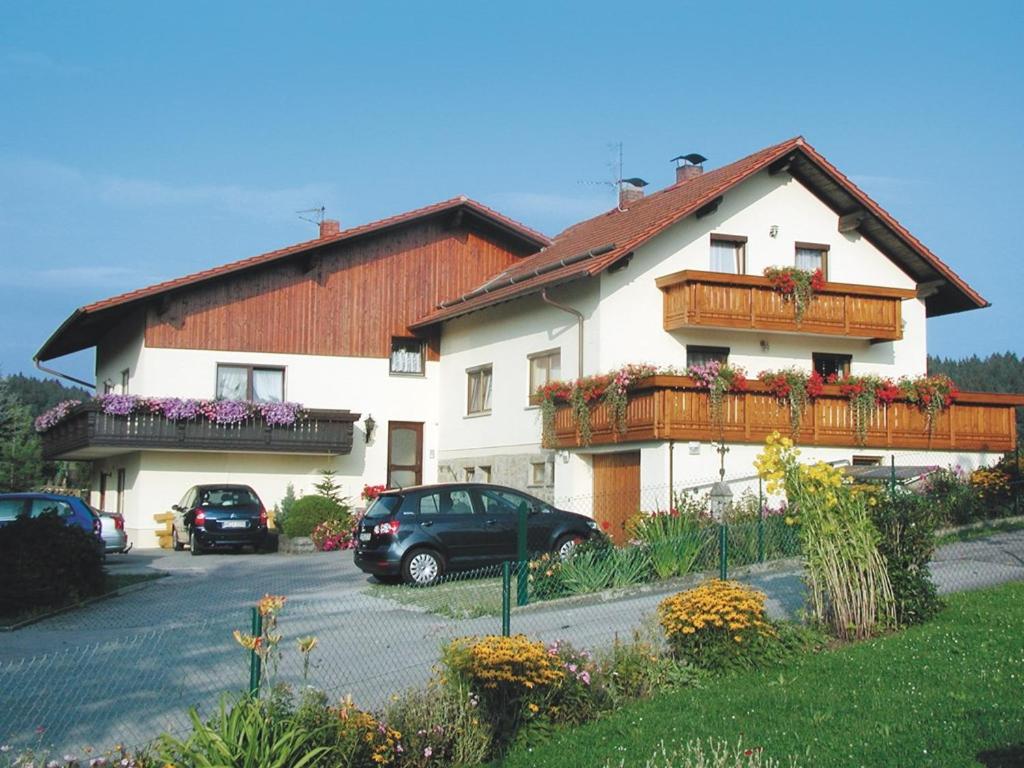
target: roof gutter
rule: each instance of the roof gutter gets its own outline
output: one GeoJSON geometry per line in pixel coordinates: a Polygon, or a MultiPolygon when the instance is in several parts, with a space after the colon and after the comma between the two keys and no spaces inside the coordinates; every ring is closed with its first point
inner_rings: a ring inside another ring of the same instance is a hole
{"type": "Polygon", "coordinates": [[[446,309],[477,297],[554,271],[561,268],[575,264],[588,259],[607,254],[617,248],[613,242],[600,247],[591,249],[585,252],[550,263],[519,276],[492,280],[480,287],[455,299],[439,303],[436,309],[446,309]]]}
{"type": "Polygon", "coordinates": [[[43,365],[37,356],[34,360],[36,368],[41,371],[95,390],[96,385],[94,381],[91,383],[47,367],[43,365]]]}
{"type": "Polygon", "coordinates": [[[573,308],[550,299],[546,287],[541,291],[541,297],[544,302],[560,310],[572,315],[577,318],[578,334],[578,345],[577,378],[582,378],[584,374],[583,364],[584,358],[584,317],[581,312],[573,308]]]}

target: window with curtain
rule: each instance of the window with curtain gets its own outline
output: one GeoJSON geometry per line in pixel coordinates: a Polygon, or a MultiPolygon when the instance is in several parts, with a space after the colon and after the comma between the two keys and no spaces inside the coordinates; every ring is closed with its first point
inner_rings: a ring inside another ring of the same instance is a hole
{"type": "Polygon", "coordinates": [[[491,409],[492,365],[486,365],[467,371],[468,382],[467,401],[467,414],[474,414],[489,413],[491,409]]]}
{"type": "Polygon", "coordinates": [[[745,274],[745,248],[746,238],[737,236],[712,235],[710,246],[710,271],[732,274],[745,274]]]}
{"type": "Polygon", "coordinates": [[[416,339],[393,338],[391,343],[390,370],[391,374],[424,375],[424,342],[416,339]]]}
{"type": "Polygon", "coordinates": [[[220,399],[237,400],[250,400],[264,402],[282,402],[284,398],[284,369],[280,368],[219,364],[217,370],[216,398],[220,399]]]}
{"type": "Polygon", "coordinates": [[[828,247],[821,245],[810,244],[804,243],[797,243],[795,251],[795,266],[800,269],[810,271],[821,269],[823,275],[827,280],[827,259],[828,247]]]}
{"type": "Polygon", "coordinates": [[[551,350],[528,355],[529,365],[529,395],[535,394],[538,388],[543,386],[552,381],[559,379],[560,375],[560,350],[551,350]]]}
{"type": "Polygon", "coordinates": [[[686,352],[687,367],[698,366],[703,366],[714,360],[722,364],[728,363],[730,348],[692,345],[687,345],[686,352]]]}

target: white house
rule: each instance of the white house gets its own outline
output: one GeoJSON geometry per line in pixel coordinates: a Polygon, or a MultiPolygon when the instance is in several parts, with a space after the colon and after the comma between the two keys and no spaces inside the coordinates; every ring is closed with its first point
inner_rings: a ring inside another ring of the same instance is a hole
{"type": "MultiPolygon", "coordinates": [[[[757,384],[726,398],[724,417],[711,424],[706,393],[684,376],[657,376],[631,393],[623,431],[608,422],[607,406],[595,407],[593,439],[582,440],[567,406],[557,409],[552,445],[542,447],[536,388],[556,379],[577,379],[637,363],[680,369],[713,359],[744,367],[752,378],[761,370],[791,368],[893,378],[922,376],[926,366],[926,317],[988,306],[985,300],[807,143],[798,137],[705,173],[699,155],[681,159],[675,184],[645,197],[640,186],[624,183],[619,206],[549,239],[463,197],[356,229],[324,232],[320,239],[89,305],[74,313],[38,352],[41,361],[95,345],[98,389],[154,397],[296,401],[313,411],[301,426],[268,428],[257,419],[224,428],[146,414],[113,415],[86,404],[43,435],[47,456],[95,460],[94,503],[126,512],[131,536],[140,544],[153,544],[153,514],[167,509],[189,485],[202,481],[247,482],[272,504],[290,481],[306,491],[320,468],[333,467],[351,496],[367,484],[481,479],[513,485],[617,524],[652,492],[715,480],[723,458],[711,442],[723,443],[730,477],[747,476],[764,435],[789,421],[783,405],[757,384]],[[770,266],[822,269],[825,279],[799,323],[792,306],[761,273],[770,266]]],[[[929,463],[978,464],[1015,445],[1014,408],[1020,397],[963,393],[927,427],[923,414],[906,402],[878,409],[861,435],[855,436],[849,401],[828,386],[809,410],[798,438],[808,456],[859,463],[928,451],[929,463]]]]}

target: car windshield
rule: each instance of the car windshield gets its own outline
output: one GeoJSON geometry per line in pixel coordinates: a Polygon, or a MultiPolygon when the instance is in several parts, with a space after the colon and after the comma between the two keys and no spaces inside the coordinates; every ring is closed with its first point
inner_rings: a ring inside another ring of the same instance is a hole
{"type": "Polygon", "coordinates": [[[203,489],[200,496],[200,505],[204,507],[220,508],[250,505],[258,505],[258,501],[250,490],[243,488],[222,488],[220,489],[203,489]]]}
{"type": "Polygon", "coordinates": [[[387,495],[385,496],[380,496],[372,502],[365,514],[365,518],[385,518],[390,516],[400,508],[402,497],[398,495],[387,495]]]}
{"type": "Polygon", "coordinates": [[[0,500],[0,521],[11,521],[17,518],[24,510],[24,500],[20,498],[14,499],[4,499],[0,500]]]}

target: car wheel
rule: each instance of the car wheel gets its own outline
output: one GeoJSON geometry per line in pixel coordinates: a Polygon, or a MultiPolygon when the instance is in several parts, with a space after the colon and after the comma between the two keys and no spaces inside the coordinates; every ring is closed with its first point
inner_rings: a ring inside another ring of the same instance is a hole
{"type": "Polygon", "coordinates": [[[174,551],[183,551],[184,545],[180,540],[178,536],[177,529],[172,526],[172,545],[174,551]]]}
{"type": "Polygon", "coordinates": [[[404,559],[402,567],[402,575],[405,582],[417,586],[429,586],[435,584],[441,576],[443,568],[440,556],[432,550],[422,549],[413,552],[404,559]]]}
{"type": "Polygon", "coordinates": [[[202,550],[199,544],[198,539],[194,530],[190,535],[189,541],[190,551],[193,556],[197,556],[202,554],[202,550]]]}
{"type": "Polygon", "coordinates": [[[556,543],[555,550],[560,560],[566,560],[572,556],[581,540],[579,536],[567,535],[560,538],[556,543]]]}

